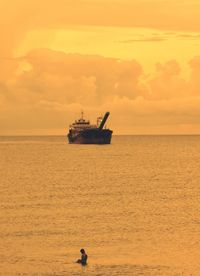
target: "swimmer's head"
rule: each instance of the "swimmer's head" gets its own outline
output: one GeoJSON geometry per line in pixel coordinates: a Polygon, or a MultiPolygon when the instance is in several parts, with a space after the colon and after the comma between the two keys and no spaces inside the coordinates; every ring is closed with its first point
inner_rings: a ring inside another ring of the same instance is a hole
{"type": "Polygon", "coordinates": [[[86,252],[84,251],[86,250],[82,249],[79,251],[83,254],[86,252]]]}

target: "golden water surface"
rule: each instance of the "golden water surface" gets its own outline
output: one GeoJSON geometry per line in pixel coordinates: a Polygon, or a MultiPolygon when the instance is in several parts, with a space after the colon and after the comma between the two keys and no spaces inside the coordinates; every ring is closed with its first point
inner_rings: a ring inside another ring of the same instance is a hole
{"type": "Polygon", "coordinates": [[[111,145],[68,145],[65,137],[0,137],[0,143],[0,275],[143,275],[200,275],[200,168],[200,136],[114,136],[111,145]],[[75,263],[79,256],[79,249],[84,247],[88,255],[88,264],[85,268],[75,263]]]}

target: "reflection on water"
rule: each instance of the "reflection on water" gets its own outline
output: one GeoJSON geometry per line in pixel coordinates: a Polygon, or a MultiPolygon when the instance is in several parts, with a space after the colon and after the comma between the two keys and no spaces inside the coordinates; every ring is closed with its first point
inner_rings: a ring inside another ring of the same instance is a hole
{"type": "Polygon", "coordinates": [[[1,196],[0,233],[0,275],[161,275],[199,275],[200,268],[199,259],[200,205],[199,200],[200,184],[200,136],[114,136],[112,145],[68,145],[65,137],[0,137],[0,168],[1,172],[0,191],[1,196]],[[89,265],[84,268],[74,263],[79,256],[79,248],[86,248],[89,258],[89,265]]]}

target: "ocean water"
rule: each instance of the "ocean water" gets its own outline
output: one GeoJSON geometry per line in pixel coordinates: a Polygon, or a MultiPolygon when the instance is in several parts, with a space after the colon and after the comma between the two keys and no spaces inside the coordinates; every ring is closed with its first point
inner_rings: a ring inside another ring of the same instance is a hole
{"type": "Polygon", "coordinates": [[[42,137],[0,137],[0,275],[121,275],[200,275],[200,136],[114,136],[111,145],[69,145],[64,137],[42,137]],[[79,248],[85,248],[89,257],[87,266],[83,267],[75,263],[79,256],[79,248]]]}

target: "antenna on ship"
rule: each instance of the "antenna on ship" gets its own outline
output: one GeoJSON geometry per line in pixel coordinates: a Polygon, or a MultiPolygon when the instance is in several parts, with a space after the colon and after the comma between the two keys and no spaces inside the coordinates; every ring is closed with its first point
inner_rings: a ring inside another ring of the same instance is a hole
{"type": "Polygon", "coordinates": [[[83,121],[83,117],[84,113],[82,109],[81,114],[81,118],[83,121]]]}

